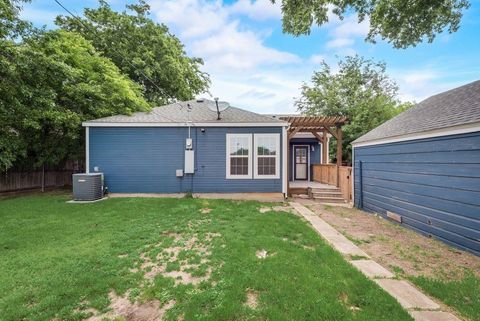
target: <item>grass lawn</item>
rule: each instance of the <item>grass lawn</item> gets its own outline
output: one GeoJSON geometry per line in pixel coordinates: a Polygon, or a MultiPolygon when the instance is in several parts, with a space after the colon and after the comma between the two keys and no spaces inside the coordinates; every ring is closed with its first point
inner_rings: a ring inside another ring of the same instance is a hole
{"type": "Polygon", "coordinates": [[[470,320],[480,320],[480,279],[471,274],[469,274],[458,280],[445,280],[441,278],[421,277],[411,277],[410,280],[429,295],[456,309],[461,314],[470,320]]]}
{"type": "Polygon", "coordinates": [[[221,200],[139,198],[119,198],[88,204],[67,204],[68,195],[49,194],[0,200],[0,320],[102,320],[102,318],[124,320],[118,316],[128,314],[128,320],[141,320],[142,315],[154,316],[167,320],[412,320],[396,301],[351,266],[329,246],[301,218],[285,211],[271,211],[261,214],[259,209],[267,205],[254,202],[240,202],[221,200]]]}

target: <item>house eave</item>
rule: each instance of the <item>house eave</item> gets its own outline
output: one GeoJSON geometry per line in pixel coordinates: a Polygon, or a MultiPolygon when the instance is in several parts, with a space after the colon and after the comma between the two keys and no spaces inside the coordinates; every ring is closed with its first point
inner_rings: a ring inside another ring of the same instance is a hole
{"type": "Polygon", "coordinates": [[[352,142],[352,147],[360,147],[377,145],[384,144],[407,141],[414,140],[430,138],[453,135],[458,134],[462,134],[480,131],[480,122],[475,122],[473,123],[465,124],[427,131],[390,137],[372,140],[361,142],[352,142]]]}
{"type": "Polygon", "coordinates": [[[142,122],[91,122],[87,121],[82,123],[82,127],[186,127],[189,125],[192,127],[286,127],[290,125],[286,122],[237,122],[233,123],[227,122],[190,122],[192,123],[180,122],[177,123],[173,122],[168,123],[142,122]]]}

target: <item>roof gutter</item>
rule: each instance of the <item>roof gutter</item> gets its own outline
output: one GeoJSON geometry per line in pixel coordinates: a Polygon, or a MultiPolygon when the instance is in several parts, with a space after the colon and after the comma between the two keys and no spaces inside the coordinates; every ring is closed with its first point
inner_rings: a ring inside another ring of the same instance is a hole
{"type": "MultiPolygon", "coordinates": [[[[186,122],[171,123],[137,122],[91,122],[87,121],[82,123],[82,127],[183,127],[187,126],[186,122]]],[[[240,123],[218,122],[192,122],[189,126],[198,127],[285,127],[289,126],[289,122],[260,122],[240,123]]]]}
{"type": "Polygon", "coordinates": [[[474,122],[474,123],[458,125],[444,128],[431,130],[422,132],[402,135],[360,142],[352,142],[352,147],[359,147],[376,145],[399,142],[421,139],[431,138],[445,136],[460,134],[470,133],[475,132],[480,132],[480,122],[474,122]]]}

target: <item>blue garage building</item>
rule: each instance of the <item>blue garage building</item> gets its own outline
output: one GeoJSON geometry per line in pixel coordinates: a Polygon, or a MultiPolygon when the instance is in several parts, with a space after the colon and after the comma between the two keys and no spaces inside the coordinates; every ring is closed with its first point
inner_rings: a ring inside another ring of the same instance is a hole
{"type": "Polygon", "coordinates": [[[354,174],[354,202],[356,207],[391,218],[415,230],[476,254],[480,256],[480,80],[466,85],[428,98],[407,111],[388,121],[353,142],[354,174]]]}

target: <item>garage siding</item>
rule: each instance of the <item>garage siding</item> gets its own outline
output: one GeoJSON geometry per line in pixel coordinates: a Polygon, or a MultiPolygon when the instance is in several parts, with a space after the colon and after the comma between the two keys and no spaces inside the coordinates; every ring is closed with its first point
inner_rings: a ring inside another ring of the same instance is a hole
{"type": "MultiPolygon", "coordinates": [[[[231,128],[206,127],[203,134],[200,128],[192,128],[191,133],[195,155],[195,174],[177,178],[175,170],[184,168],[184,160],[185,140],[188,136],[188,128],[184,127],[136,127],[90,127],[89,150],[89,163],[90,171],[94,172],[94,167],[98,167],[98,171],[105,173],[105,182],[110,192],[119,193],[157,193],[204,192],[282,192],[282,179],[256,179],[226,179],[226,133],[278,133],[282,135],[282,127],[267,127],[231,128]]],[[[279,171],[281,176],[282,160],[281,158],[279,171]]]]}
{"type": "Polygon", "coordinates": [[[467,134],[456,135],[378,145],[359,147],[354,148],[355,167],[354,172],[355,206],[368,211],[380,213],[385,216],[387,211],[401,215],[403,224],[425,234],[434,236],[448,243],[480,255],[480,132],[467,134]]]}

